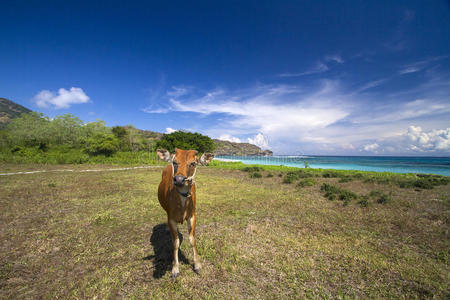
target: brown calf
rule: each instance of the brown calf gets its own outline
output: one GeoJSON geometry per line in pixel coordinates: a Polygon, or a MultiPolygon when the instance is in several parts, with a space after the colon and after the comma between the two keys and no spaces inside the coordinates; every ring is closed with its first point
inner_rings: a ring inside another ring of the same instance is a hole
{"type": "Polygon", "coordinates": [[[177,223],[182,223],[187,220],[189,236],[189,241],[193,248],[194,266],[194,271],[200,272],[201,266],[197,253],[195,238],[196,210],[196,197],[195,174],[199,163],[205,165],[213,159],[214,155],[210,154],[203,154],[200,160],[197,156],[198,152],[194,150],[187,150],[175,149],[175,154],[171,154],[166,150],[157,150],[159,157],[164,160],[172,163],[165,167],[162,174],[162,178],[158,190],[158,198],[161,205],[167,213],[168,217],[168,224],[171,234],[174,250],[174,257],[172,271],[172,277],[175,278],[179,273],[178,251],[180,243],[178,235],[178,230],[177,223]]]}

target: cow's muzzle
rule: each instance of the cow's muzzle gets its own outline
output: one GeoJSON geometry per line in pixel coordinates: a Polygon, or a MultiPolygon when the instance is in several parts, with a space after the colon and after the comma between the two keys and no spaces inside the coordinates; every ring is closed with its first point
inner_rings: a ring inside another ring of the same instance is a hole
{"type": "Polygon", "coordinates": [[[186,177],[182,175],[178,175],[173,177],[174,184],[177,186],[181,186],[185,185],[186,179],[186,177]]]}

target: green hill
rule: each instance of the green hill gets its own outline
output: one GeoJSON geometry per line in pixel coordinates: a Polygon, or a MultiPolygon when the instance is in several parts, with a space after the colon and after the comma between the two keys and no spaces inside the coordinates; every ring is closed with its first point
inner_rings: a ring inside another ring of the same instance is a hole
{"type": "Polygon", "coordinates": [[[259,147],[255,145],[247,143],[237,143],[233,142],[214,139],[215,147],[214,155],[239,155],[262,156],[270,156],[274,153],[269,150],[263,150],[259,147]]]}
{"type": "Polygon", "coordinates": [[[0,98],[0,128],[2,128],[14,118],[21,117],[19,116],[23,113],[28,113],[32,111],[29,109],[12,101],[5,98],[0,98]]]}
{"type": "MultiPolygon", "coordinates": [[[[267,150],[263,150],[255,145],[247,143],[237,143],[215,139],[214,140],[215,148],[214,155],[238,155],[261,156],[271,156],[273,151],[267,150]]],[[[12,119],[20,117],[21,114],[31,112],[31,110],[5,98],[0,98],[0,129],[4,128],[12,119]]],[[[138,129],[131,125],[121,126],[127,130],[130,134],[130,139],[134,140],[138,137],[141,137],[149,141],[155,142],[161,139],[163,135],[162,133],[146,130],[138,129]]]]}

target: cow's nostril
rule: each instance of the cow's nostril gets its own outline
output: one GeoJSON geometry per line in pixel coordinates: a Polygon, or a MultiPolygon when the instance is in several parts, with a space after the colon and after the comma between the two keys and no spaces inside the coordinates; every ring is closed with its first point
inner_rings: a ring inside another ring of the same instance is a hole
{"type": "Polygon", "coordinates": [[[183,185],[185,183],[186,179],[186,177],[181,175],[178,175],[174,177],[174,184],[177,185],[183,185]]]}

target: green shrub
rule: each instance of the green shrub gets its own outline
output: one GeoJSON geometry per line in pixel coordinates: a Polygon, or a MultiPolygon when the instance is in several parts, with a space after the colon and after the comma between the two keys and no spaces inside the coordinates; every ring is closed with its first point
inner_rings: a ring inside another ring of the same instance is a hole
{"type": "Polygon", "coordinates": [[[347,205],[350,201],[358,198],[357,194],[351,191],[339,188],[339,187],[327,183],[323,183],[320,189],[323,193],[324,191],[324,196],[331,201],[336,199],[340,200],[344,202],[344,205],[347,205]]]}
{"type": "Polygon", "coordinates": [[[327,170],[329,171],[326,171],[322,173],[322,177],[327,178],[335,178],[340,177],[340,176],[339,172],[331,170],[327,170]]]}
{"type": "Polygon", "coordinates": [[[424,189],[433,189],[434,185],[435,186],[432,181],[426,180],[418,180],[413,183],[413,185],[414,187],[424,189]]]}
{"type": "Polygon", "coordinates": [[[341,189],[339,195],[339,200],[340,200],[344,202],[344,205],[346,205],[352,200],[354,200],[358,198],[358,195],[355,193],[348,190],[341,189]]]}
{"type": "Polygon", "coordinates": [[[261,167],[255,166],[251,166],[249,167],[245,167],[241,169],[242,171],[247,172],[258,172],[263,171],[263,168],[261,167]]]}
{"type": "Polygon", "coordinates": [[[297,184],[297,186],[302,188],[305,187],[310,186],[314,186],[316,184],[315,180],[311,178],[306,178],[308,179],[305,179],[301,181],[297,184]]]}
{"type": "Polygon", "coordinates": [[[378,190],[373,190],[366,196],[369,198],[373,199],[378,203],[383,204],[387,203],[391,201],[390,197],[383,192],[378,190]]]}
{"type": "Polygon", "coordinates": [[[367,207],[369,205],[368,196],[362,196],[362,197],[358,203],[361,207],[367,207]]]}
{"type": "Polygon", "coordinates": [[[299,179],[298,172],[288,172],[284,178],[283,181],[283,183],[290,184],[299,179]]]}
{"type": "Polygon", "coordinates": [[[254,172],[250,174],[249,177],[252,178],[262,178],[262,174],[258,172],[254,172]]]}
{"type": "Polygon", "coordinates": [[[419,174],[413,177],[404,178],[400,178],[396,180],[396,184],[402,188],[413,188],[428,189],[432,189],[436,186],[443,185],[450,183],[450,177],[434,175],[419,174]]]}
{"type": "Polygon", "coordinates": [[[349,176],[344,176],[346,177],[342,177],[339,181],[339,183],[344,183],[353,181],[353,178],[349,176]]]}
{"type": "Polygon", "coordinates": [[[315,177],[315,175],[311,172],[309,172],[309,170],[300,169],[300,170],[296,172],[299,179],[300,178],[306,178],[315,177]]]}
{"type": "Polygon", "coordinates": [[[265,176],[269,178],[273,177],[275,176],[271,173],[269,173],[265,176]]]}
{"type": "Polygon", "coordinates": [[[91,155],[101,155],[110,156],[114,153],[118,151],[119,147],[119,141],[115,135],[111,134],[99,133],[92,137],[87,139],[85,151],[91,155]]]}
{"type": "Polygon", "coordinates": [[[160,148],[165,149],[172,153],[177,148],[186,150],[191,149],[199,151],[200,153],[209,152],[213,152],[215,148],[215,145],[213,141],[210,137],[202,135],[198,133],[194,133],[181,131],[176,131],[169,134],[164,134],[160,140],[156,144],[156,148],[160,148]]]}

